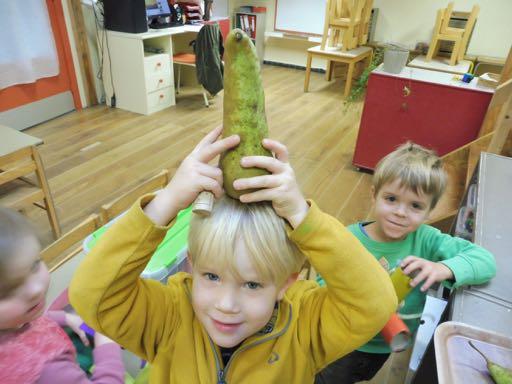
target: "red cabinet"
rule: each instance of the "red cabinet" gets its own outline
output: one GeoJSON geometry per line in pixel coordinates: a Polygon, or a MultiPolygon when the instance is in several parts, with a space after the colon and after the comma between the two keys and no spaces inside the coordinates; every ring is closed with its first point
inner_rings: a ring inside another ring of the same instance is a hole
{"type": "Polygon", "coordinates": [[[379,67],[370,74],[369,81],[353,161],[356,167],[373,170],[380,159],[401,144],[409,140],[437,151],[439,155],[445,154],[473,140],[477,137],[484,116],[493,93],[493,89],[477,86],[475,79],[470,85],[453,79],[453,74],[406,67],[400,74],[388,74],[379,67]]]}

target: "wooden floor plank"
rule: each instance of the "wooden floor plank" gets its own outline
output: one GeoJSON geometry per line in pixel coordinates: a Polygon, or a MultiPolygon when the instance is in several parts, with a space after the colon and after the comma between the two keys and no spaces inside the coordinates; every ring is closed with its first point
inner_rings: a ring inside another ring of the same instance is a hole
{"type": "MultiPolygon", "coordinates": [[[[68,230],[109,201],[165,168],[174,173],[181,161],[205,133],[222,123],[222,92],[213,98],[209,108],[204,107],[200,89],[184,86],[175,106],[149,116],[145,116],[103,106],[99,106],[67,114],[25,131],[44,140],[40,150],[54,198],[62,228],[68,230]]],[[[323,74],[312,73],[312,92],[303,93],[304,70],[263,65],[262,75],[266,99],[266,112],[270,136],[286,144],[300,185],[306,195],[314,199],[324,209],[347,224],[356,218],[366,218],[369,212],[369,175],[356,171],[351,163],[363,103],[355,103],[348,110],[342,102],[343,83],[340,79],[327,84],[323,74]]],[[[52,240],[50,228],[44,210],[31,209],[26,212],[35,225],[45,245],[52,240]]]]}

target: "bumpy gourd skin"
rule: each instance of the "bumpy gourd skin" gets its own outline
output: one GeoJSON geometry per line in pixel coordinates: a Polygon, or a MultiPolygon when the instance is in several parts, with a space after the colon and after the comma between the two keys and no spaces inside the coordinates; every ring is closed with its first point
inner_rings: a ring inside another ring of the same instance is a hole
{"type": "Polygon", "coordinates": [[[512,384],[512,373],[511,371],[504,368],[497,364],[491,362],[487,364],[488,368],[489,371],[492,377],[496,384],[512,384]]]}
{"type": "Polygon", "coordinates": [[[223,121],[223,136],[227,137],[237,133],[240,137],[240,144],[235,148],[224,153],[220,160],[220,166],[223,171],[224,183],[224,189],[230,197],[238,199],[242,194],[250,192],[251,190],[238,191],[233,188],[233,181],[240,178],[247,178],[270,173],[265,170],[258,168],[243,168],[240,164],[240,159],[245,156],[261,155],[272,156],[270,152],[261,145],[262,139],[268,136],[268,128],[265,113],[264,93],[260,73],[260,66],[255,47],[247,35],[241,29],[234,29],[229,34],[226,40],[224,59],[225,63],[224,72],[224,98],[223,121]]]}
{"type": "Polygon", "coordinates": [[[486,362],[488,370],[493,380],[497,384],[512,384],[512,371],[505,368],[493,362],[478,348],[474,345],[472,341],[468,341],[468,344],[484,358],[486,362]]]}

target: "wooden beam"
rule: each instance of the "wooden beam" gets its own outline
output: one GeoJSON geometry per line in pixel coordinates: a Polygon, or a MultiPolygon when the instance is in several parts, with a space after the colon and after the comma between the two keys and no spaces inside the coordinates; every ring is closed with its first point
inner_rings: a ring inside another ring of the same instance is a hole
{"type": "Polygon", "coordinates": [[[498,85],[490,102],[483,120],[482,125],[479,132],[479,137],[484,136],[489,133],[494,131],[498,125],[498,121],[504,117],[504,113],[507,111],[511,96],[512,90],[512,79],[508,79],[510,80],[502,84],[498,85]]]}
{"type": "Polygon", "coordinates": [[[92,66],[86,30],[83,16],[82,7],[80,0],[68,0],[68,3],[73,30],[73,34],[76,45],[79,61],[80,70],[84,81],[86,97],[87,103],[89,107],[98,104],[96,93],[94,72],[92,66]]]}
{"type": "Polygon", "coordinates": [[[509,137],[512,130],[512,78],[505,83],[499,86],[498,87],[503,94],[505,99],[499,115],[497,116],[495,124],[494,134],[487,150],[489,152],[497,154],[501,154],[505,151],[511,150],[510,148],[506,148],[506,143],[509,142],[509,137]]]}
{"type": "Polygon", "coordinates": [[[500,80],[498,85],[500,85],[504,83],[512,78],[512,45],[511,47],[506,60],[505,63],[503,70],[502,69],[500,80]]]}

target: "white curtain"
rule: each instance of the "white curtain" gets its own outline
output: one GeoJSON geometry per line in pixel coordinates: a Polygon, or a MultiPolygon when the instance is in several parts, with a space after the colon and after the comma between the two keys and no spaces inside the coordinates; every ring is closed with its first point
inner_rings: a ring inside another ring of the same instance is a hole
{"type": "Polygon", "coordinates": [[[19,84],[32,83],[41,78],[56,76],[59,72],[59,63],[55,43],[45,0],[0,0],[0,89],[19,84]]]}

